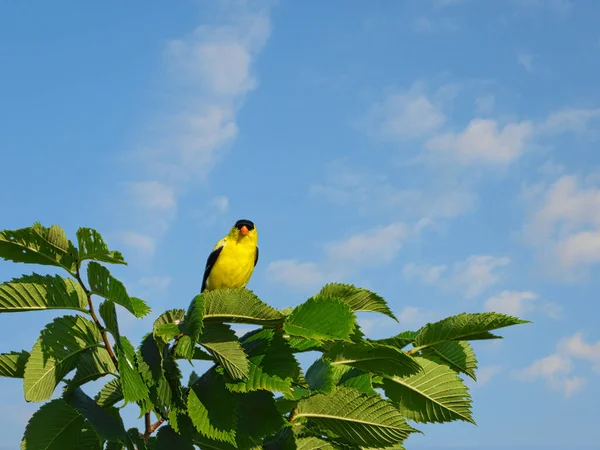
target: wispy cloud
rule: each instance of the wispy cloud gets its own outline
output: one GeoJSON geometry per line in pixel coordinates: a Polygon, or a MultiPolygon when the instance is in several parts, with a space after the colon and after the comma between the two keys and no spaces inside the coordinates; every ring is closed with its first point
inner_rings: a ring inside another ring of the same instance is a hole
{"type": "Polygon", "coordinates": [[[518,64],[522,66],[525,70],[525,71],[529,73],[533,73],[534,72],[533,61],[533,55],[525,53],[519,53],[517,56],[517,60],[518,64]]]}
{"type": "Polygon", "coordinates": [[[538,294],[530,291],[502,291],[502,292],[487,299],[484,303],[484,309],[487,311],[492,311],[507,314],[521,318],[528,317],[532,312],[537,312],[555,319],[559,318],[561,314],[561,308],[557,304],[550,302],[541,300],[538,294]]]}
{"type": "Polygon", "coordinates": [[[384,266],[394,261],[407,239],[418,235],[431,223],[427,219],[410,224],[400,222],[382,226],[374,227],[365,231],[356,233],[340,240],[334,242],[326,243],[323,247],[324,256],[322,262],[305,262],[294,259],[273,261],[267,267],[266,272],[268,281],[272,283],[284,284],[294,287],[314,287],[326,281],[341,280],[348,275],[356,273],[366,268],[384,266]]]}
{"type": "MultiPolygon", "coordinates": [[[[150,245],[139,237],[144,234],[154,241],[159,241],[176,216],[178,198],[198,182],[205,181],[211,170],[225,155],[238,134],[237,115],[247,94],[257,87],[258,82],[253,72],[253,63],[270,36],[270,21],[267,9],[251,9],[248,2],[224,3],[219,23],[203,24],[184,37],[170,40],[164,50],[164,59],[170,90],[170,108],[157,119],[158,124],[152,127],[153,132],[145,134],[136,149],[129,154],[129,160],[143,169],[144,180],[130,183],[129,197],[124,200],[133,206],[126,208],[133,211],[133,230],[120,234],[149,255],[150,245]]],[[[228,208],[226,197],[213,200],[212,207],[222,212],[228,208]]]]}
{"type": "Polygon", "coordinates": [[[583,275],[580,269],[584,269],[594,264],[600,263],[600,183],[593,177],[585,179],[575,175],[564,175],[548,185],[539,185],[523,194],[525,202],[530,212],[523,229],[525,241],[536,248],[553,275],[560,275],[565,278],[577,278],[583,275]]]}
{"type": "Polygon", "coordinates": [[[461,291],[467,299],[474,298],[496,284],[501,280],[501,274],[497,271],[510,263],[510,258],[487,255],[471,255],[463,261],[457,261],[450,266],[446,265],[432,265],[411,263],[404,265],[403,274],[408,280],[417,279],[427,284],[434,284],[446,289],[461,291]]]}
{"type": "Polygon", "coordinates": [[[600,341],[589,343],[584,340],[583,333],[579,332],[562,340],[557,344],[555,353],[535,361],[528,367],[520,371],[516,371],[512,374],[517,379],[530,382],[540,380],[545,381],[549,388],[562,392],[566,397],[570,397],[583,388],[588,380],[584,376],[574,375],[576,359],[590,364],[593,371],[600,375],[600,341]]]}

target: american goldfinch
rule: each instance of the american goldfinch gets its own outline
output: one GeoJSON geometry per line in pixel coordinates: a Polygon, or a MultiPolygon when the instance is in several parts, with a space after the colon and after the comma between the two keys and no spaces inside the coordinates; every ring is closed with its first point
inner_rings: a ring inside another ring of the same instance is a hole
{"type": "Polygon", "coordinates": [[[230,287],[235,288],[245,287],[251,276],[259,257],[258,240],[258,232],[253,222],[243,219],[237,221],[226,236],[216,244],[208,258],[205,269],[201,291],[230,287]]]}

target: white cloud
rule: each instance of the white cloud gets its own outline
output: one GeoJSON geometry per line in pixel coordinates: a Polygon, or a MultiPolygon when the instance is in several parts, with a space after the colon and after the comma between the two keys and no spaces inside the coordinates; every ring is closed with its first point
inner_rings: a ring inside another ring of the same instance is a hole
{"type": "Polygon", "coordinates": [[[494,377],[501,372],[503,366],[497,365],[489,365],[491,366],[486,366],[478,368],[476,372],[477,380],[477,385],[482,386],[486,384],[494,377]]]}
{"type": "Polygon", "coordinates": [[[376,227],[362,232],[358,232],[337,241],[324,244],[324,258],[320,263],[310,262],[302,262],[295,259],[272,261],[267,268],[267,276],[270,282],[284,284],[295,287],[314,287],[329,281],[339,280],[348,275],[369,267],[383,266],[392,262],[397,256],[407,238],[416,236],[432,222],[428,220],[421,220],[414,224],[398,223],[376,227]]]}
{"type": "Polygon", "coordinates": [[[583,134],[588,132],[590,128],[590,123],[596,120],[600,120],[600,109],[568,108],[551,113],[544,122],[538,126],[538,132],[552,135],[555,134],[569,132],[579,134],[583,134]]]}
{"type": "Polygon", "coordinates": [[[560,318],[563,309],[557,304],[550,302],[541,300],[538,294],[528,291],[503,291],[497,295],[489,298],[485,301],[484,306],[485,310],[503,313],[521,318],[527,317],[534,312],[538,312],[551,318],[556,319],[560,318]]]}
{"type": "Polygon", "coordinates": [[[498,257],[487,255],[471,255],[463,261],[456,261],[450,269],[447,265],[439,265],[435,266],[423,264],[409,263],[404,266],[403,273],[407,279],[418,278],[422,281],[429,284],[436,284],[443,288],[462,291],[466,298],[472,298],[477,296],[497,283],[500,279],[500,275],[496,271],[510,263],[509,257],[498,257]]]}
{"type": "Polygon", "coordinates": [[[508,165],[520,157],[524,152],[533,133],[533,125],[528,121],[509,123],[502,126],[495,120],[478,118],[472,120],[463,131],[458,133],[450,132],[433,137],[426,142],[425,146],[429,153],[427,160],[434,158],[435,162],[450,161],[468,165],[475,164],[508,165]]]}
{"type": "Polygon", "coordinates": [[[600,374],[600,340],[594,343],[587,343],[580,332],[561,340],[557,345],[555,353],[535,361],[526,368],[513,374],[517,379],[530,382],[540,380],[544,380],[550,389],[561,391],[566,397],[570,397],[583,388],[588,380],[584,377],[574,375],[575,367],[574,359],[590,363],[592,368],[596,373],[600,374]]]}
{"type": "MultiPolygon", "coordinates": [[[[264,46],[270,34],[270,22],[267,10],[249,10],[257,5],[240,2],[223,9],[217,17],[222,22],[212,25],[201,25],[185,37],[168,41],[164,53],[165,63],[168,74],[170,111],[161,114],[140,142],[138,146],[129,156],[133,163],[142,168],[148,181],[133,183],[129,203],[142,205],[146,210],[146,214],[137,218],[140,228],[155,240],[162,238],[176,214],[165,215],[165,210],[176,211],[177,195],[188,190],[193,183],[205,180],[212,169],[225,155],[238,134],[237,113],[243,105],[245,96],[257,87],[257,80],[253,72],[253,65],[258,54],[264,46]],[[149,226],[159,222],[161,226],[149,226]]],[[[221,198],[214,206],[221,211],[228,206],[221,198]]]]}
{"type": "Polygon", "coordinates": [[[172,280],[172,278],[168,276],[154,276],[152,277],[144,277],[139,279],[136,284],[141,287],[148,290],[157,290],[162,291],[166,290],[169,286],[172,280]]]}
{"type": "Polygon", "coordinates": [[[453,182],[447,183],[439,178],[436,182],[428,183],[427,189],[402,189],[396,188],[387,176],[380,174],[373,174],[361,172],[350,168],[345,161],[339,160],[328,164],[326,176],[327,184],[314,184],[310,186],[309,193],[312,197],[317,197],[335,204],[357,207],[361,213],[370,213],[384,210],[392,210],[404,218],[426,217],[431,219],[456,217],[471,211],[475,206],[478,200],[477,195],[466,187],[453,182]]]}
{"type": "Polygon", "coordinates": [[[440,315],[438,311],[426,310],[420,307],[408,306],[395,313],[401,325],[405,329],[409,328],[415,330],[431,322],[434,322],[441,319],[440,315]]]}
{"type": "Polygon", "coordinates": [[[564,175],[548,186],[539,186],[534,190],[528,190],[526,201],[530,214],[523,228],[524,237],[527,242],[537,248],[546,262],[556,262],[559,266],[552,271],[568,278],[576,275],[576,268],[583,268],[600,262],[600,186],[595,179],[583,180],[576,176],[564,175]]]}
{"type": "Polygon", "coordinates": [[[445,121],[445,117],[440,107],[433,102],[429,97],[425,95],[419,87],[415,86],[410,90],[405,92],[390,94],[381,102],[374,105],[369,112],[368,119],[372,134],[382,139],[392,141],[401,141],[425,136],[440,127],[445,121]]]}
{"type": "Polygon", "coordinates": [[[224,196],[217,196],[212,200],[210,204],[220,213],[225,213],[228,211],[229,207],[229,201],[228,197],[224,196]]]}
{"type": "Polygon", "coordinates": [[[277,284],[282,284],[294,287],[306,288],[317,287],[322,285],[328,281],[327,275],[318,264],[310,262],[301,262],[295,259],[289,260],[279,260],[270,262],[266,269],[267,280],[272,283],[277,284]]]}
{"type": "Polygon", "coordinates": [[[143,182],[133,182],[130,186],[132,196],[135,204],[145,209],[152,209],[169,210],[176,207],[175,189],[171,186],[157,181],[145,181],[143,182]]]}
{"type": "Polygon", "coordinates": [[[533,56],[529,54],[523,53],[519,53],[517,56],[517,60],[518,64],[522,66],[528,73],[533,73],[534,70],[533,65],[533,56]]]}
{"type": "Polygon", "coordinates": [[[448,267],[445,265],[432,266],[424,265],[418,265],[414,263],[409,263],[404,266],[402,271],[405,278],[409,280],[416,278],[427,284],[433,284],[437,282],[440,278],[443,273],[447,271],[448,267]]]}
{"type": "Polygon", "coordinates": [[[123,244],[134,249],[140,254],[146,256],[150,256],[154,253],[156,245],[156,239],[150,236],[130,230],[126,230],[118,233],[118,237],[123,244]]]}

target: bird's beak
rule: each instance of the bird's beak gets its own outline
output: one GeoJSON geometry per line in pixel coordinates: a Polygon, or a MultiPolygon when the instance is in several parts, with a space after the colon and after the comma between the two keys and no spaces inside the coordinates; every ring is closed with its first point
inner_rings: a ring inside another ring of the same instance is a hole
{"type": "Polygon", "coordinates": [[[247,236],[249,232],[248,228],[245,225],[240,228],[240,234],[243,236],[247,236]]]}

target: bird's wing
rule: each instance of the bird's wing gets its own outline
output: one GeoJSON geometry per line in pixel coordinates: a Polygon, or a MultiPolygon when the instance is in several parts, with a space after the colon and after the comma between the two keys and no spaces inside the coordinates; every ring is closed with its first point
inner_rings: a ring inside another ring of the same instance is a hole
{"type": "Polygon", "coordinates": [[[255,267],[257,263],[259,258],[259,249],[257,245],[256,249],[254,265],[255,267]]]}
{"type": "Polygon", "coordinates": [[[226,237],[217,243],[210,254],[207,260],[204,273],[203,278],[201,293],[206,289],[207,284],[207,280],[213,267],[217,261],[218,257],[226,243],[226,237]]]}

